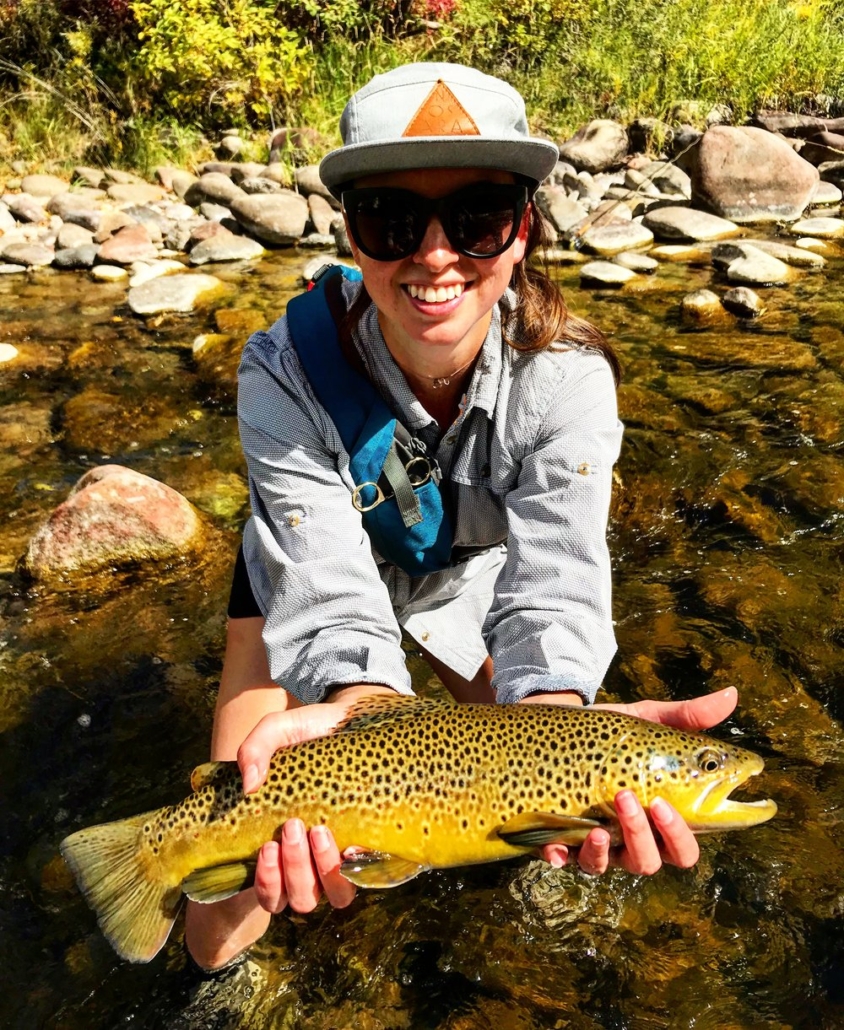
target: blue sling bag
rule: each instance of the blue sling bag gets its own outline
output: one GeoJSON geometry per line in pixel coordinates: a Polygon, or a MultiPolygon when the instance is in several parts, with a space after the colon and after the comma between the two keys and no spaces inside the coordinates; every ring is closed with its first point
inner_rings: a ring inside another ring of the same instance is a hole
{"type": "Polygon", "coordinates": [[[339,342],[335,314],[343,280],[359,281],[360,271],[336,264],[319,269],[308,291],[289,301],[286,320],[295,349],[315,394],[335,424],[350,459],[350,472],[355,484],[351,502],[362,515],[363,526],[381,557],[415,577],[451,567],[453,535],[439,486],[441,476],[439,466],[422,441],[415,438],[399,423],[363,371],[358,372],[346,357],[339,342]]]}

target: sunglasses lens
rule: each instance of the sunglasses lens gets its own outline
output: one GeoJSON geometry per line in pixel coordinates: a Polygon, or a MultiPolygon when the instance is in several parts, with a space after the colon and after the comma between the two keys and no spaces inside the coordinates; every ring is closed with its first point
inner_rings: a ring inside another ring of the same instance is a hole
{"type": "Polygon", "coordinates": [[[524,190],[517,186],[515,189],[483,189],[461,192],[455,197],[449,212],[447,231],[451,241],[459,251],[471,256],[494,256],[508,247],[517,231],[524,205],[521,199],[524,190]]]}
{"type": "Polygon", "coordinates": [[[438,214],[450,244],[460,253],[472,257],[494,257],[508,248],[516,235],[528,197],[527,188],[516,185],[481,184],[464,188],[439,200],[432,200],[406,190],[387,188],[367,188],[344,191],[343,200],[352,237],[364,254],[377,260],[388,261],[402,259],[416,252],[424,239],[431,216],[438,214]]]}
{"type": "Polygon", "coordinates": [[[419,246],[424,236],[425,220],[413,206],[407,203],[407,195],[389,190],[363,191],[346,205],[353,237],[365,254],[378,260],[397,260],[413,253],[419,246]]]}

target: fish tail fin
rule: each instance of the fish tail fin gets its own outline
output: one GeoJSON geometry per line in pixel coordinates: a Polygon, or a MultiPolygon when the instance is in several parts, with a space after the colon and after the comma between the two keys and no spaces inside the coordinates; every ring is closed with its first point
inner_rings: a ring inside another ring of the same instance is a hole
{"type": "Polygon", "coordinates": [[[129,819],[100,825],[81,830],[67,837],[60,845],[61,853],[73,872],[81,892],[94,911],[101,929],[118,954],[129,962],[149,962],[165,943],[182,902],[181,889],[152,878],[141,847],[142,829],[156,813],[148,813],[129,819]]]}

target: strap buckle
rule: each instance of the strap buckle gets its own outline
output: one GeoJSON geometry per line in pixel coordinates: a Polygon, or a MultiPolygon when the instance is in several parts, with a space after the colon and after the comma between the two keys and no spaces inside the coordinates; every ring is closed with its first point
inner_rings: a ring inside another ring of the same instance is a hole
{"type": "Polygon", "coordinates": [[[355,486],[352,495],[352,504],[360,513],[364,513],[374,509],[387,499],[381,487],[377,483],[370,481],[355,486]],[[371,487],[375,489],[376,493],[376,499],[370,504],[365,504],[361,496],[362,491],[367,487],[371,487]]]}

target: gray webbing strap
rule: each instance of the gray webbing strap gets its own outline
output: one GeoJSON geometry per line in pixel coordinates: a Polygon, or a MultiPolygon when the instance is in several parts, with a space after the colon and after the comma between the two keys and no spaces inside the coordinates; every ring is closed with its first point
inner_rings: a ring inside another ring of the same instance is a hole
{"type": "Polygon", "coordinates": [[[421,522],[423,518],[419,503],[407,473],[405,466],[397,452],[396,446],[394,441],[384,462],[382,472],[391,487],[404,525],[408,528],[421,522]]]}

